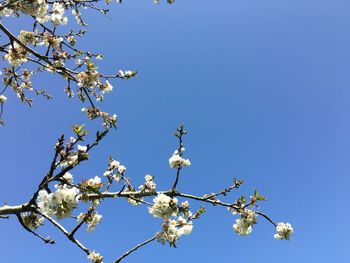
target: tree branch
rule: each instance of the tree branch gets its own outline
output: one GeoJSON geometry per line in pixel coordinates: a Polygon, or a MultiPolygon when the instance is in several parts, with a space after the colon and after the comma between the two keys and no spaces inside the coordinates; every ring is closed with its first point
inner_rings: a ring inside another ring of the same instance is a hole
{"type": "Polygon", "coordinates": [[[45,238],[38,234],[27,226],[23,221],[23,220],[20,214],[15,215],[17,216],[18,220],[22,226],[25,230],[31,233],[35,236],[42,240],[46,244],[55,244],[55,241],[53,240],[49,237],[47,237],[45,238]]]}
{"type": "Polygon", "coordinates": [[[139,244],[133,248],[126,252],[112,263],[119,263],[119,262],[130,254],[138,249],[143,246],[155,240],[156,238],[156,236],[153,236],[153,237],[139,244]]]}
{"type": "Polygon", "coordinates": [[[76,245],[83,251],[88,255],[90,254],[90,250],[84,246],[81,242],[72,236],[70,234],[64,227],[52,218],[49,216],[42,213],[38,211],[35,212],[46,218],[49,222],[50,222],[57,228],[72,242],[76,245]]]}

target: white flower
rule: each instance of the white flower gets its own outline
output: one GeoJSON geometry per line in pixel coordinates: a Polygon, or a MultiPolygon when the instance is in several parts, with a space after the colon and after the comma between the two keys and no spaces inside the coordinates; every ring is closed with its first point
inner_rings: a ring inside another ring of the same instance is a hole
{"type": "Polygon", "coordinates": [[[124,71],[120,70],[119,70],[117,75],[122,78],[126,75],[125,74],[124,71]]]}
{"type": "Polygon", "coordinates": [[[78,155],[76,154],[74,154],[70,156],[67,156],[65,161],[61,162],[60,165],[62,167],[66,167],[70,165],[76,164],[76,163],[78,160],[78,155]]]}
{"type": "Polygon", "coordinates": [[[19,66],[28,61],[26,55],[27,55],[27,51],[21,46],[15,42],[9,49],[7,54],[4,57],[8,62],[11,66],[19,66]]]}
{"type": "Polygon", "coordinates": [[[73,181],[73,175],[71,173],[67,172],[63,175],[63,179],[64,179],[70,183],[74,182],[73,181]]]}
{"type": "Polygon", "coordinates": [[[187,201],[183,202],[182,202],[180,206],[182,209],[189,209],[189,202],[187,201]]]}
{"type": "Polygon", "coordinates": [[[193,227],[192,222],[187,222],[184,218],[180,217],[176,220],[168,220],[170,219],[165,220],[162,226],[163,227],[163,231],[156,234],[158,242],[164,244],[168,241],[171,245],[175,246],[176,241],[182,236],[191,234],[193,227]]]}
{"type": "Polygon", "coordinates": [[[102,215],[100,215],[95,211],[86,219],[85,220],[86,214],[82,213],[79,214],[77,218],[77,221],[80,222],[84,220],[84,218],[87,225],[87,231],[89,232],[93,231],[96,227],[102,220],[102,215]]]}
{"type": "Polygon", "coordinates": [[[120,162],[116,161],[117,160],[112,160],[109,164],[110,169],[118,169],[120,165],[120,162]]]}
{"type": "Polygon", "coordinates": [[[87,146],[84,146],[78,145],[77,148],[79,152],[83,152],[83,153],[87,151],[87,146]]]}
{"type": "Polygon", "coordinates": [[[101,185],[101,178],[97,176],[94,176],[96,177],[90,179],[87,181],[87,185],[94,188],[98,187],[98,189],[101,185]]]}
{"type": "Polygon", "coordinates": [[[251,233],[253,229],[252,227],[255,223],[256,224],[257,217],[255,212],[251,210],[245,209],[241,214],[241,218],[236,220],[235,224],[233,226],[234,231],[238,234],[244,236],[245,236],[251,233]]]}
{"type": "Polygon", "coordinates": [[[158,194],[158,196],[157,197],[153,199],[154,204],[153,206],[149,208],[149,213],[153,215],[154,217],[159,218],[165,218],[165,219],[169,218],[173,215],[177,215],[178,211],[178,207],[177,206],[178,202],[177,198],[172,198],[166,195],[162,194],[158,194]]]}
{"type": "Polygon", "coordinates": [[[87,258],[94,263],[102,263],[103,261],[103,256],[99,255],[101,254],[94,251],[90,253],[87,258]]]}
{"type": "Polygon", "coordinates": [[[19,8],[23,13],[34,16],[38,22],[46,22],[48,17],[46,14],[48,9],[48,5],[46,4],[45,0],[35,0],[31,1],[21,1],[19,5],[19,8]]]}
{"type": "Polygon", "coordinates": [[[114,175],[113,178],[118,184],[121,180],[121,176],[119,175],[114,175]]]}
{"type": "Polygon", "coordinates": [[[5,103],[7,101],[7,97],[3,95],[0,95],[0,103],[5,103]]]}
{"type": "Polygon", "coordinates": [[[65,218],[70,216],[73,209],[77,206],[78,202],[78,198],[77,197],[79,193],[79,189],[74,187],[70,188],[67,185],[57,186],[56,191],[49,194],[46,190],[39,191],[38,196],[36,201],[38,206],[40,210],[43,214],[51,215],[55,215],[59,219],[65,218]]]}
{"type": "Polygon", "coordinates": [[[191,234],[193,229],[193,226],[192,222],[189,223],[183,226],[180,230],[181,230],[181,234],[186,235],[187,235],[191,234]]]}
{"type": "Polygon", "coordinates": [[[126,171],[126,167],[124,165],[120,165],[118,168],[118,172],[121,174],[122,174],[126,171]]]}
{"type": "Polygon", "coordinates": [[[10,8],[5,8],[1,10],[0,11],[0,16],[3,16],[8,17],[12,15],[13,15],[13,10],[10,8]]]}
{"type": "Polygon", "coordinates": [[[119,70],[117,74],[118,77],[123,78],[130,78],[135,76],[136,74],[136,72],[134,71],[128,70],[124,72],[123,70],[119,70]]]}
{"type": "Polygon", "coordinates": [[[66,25],[67,23],[68,18],[64,16],[65,10],[63,4],[55,2],[52,6],[52,9],[51,20],[54,25],[62,24],[60,25],[66,25]]]}
{"type": "Polygon", "coordinates": [[[156,185],[154,181],[154,176],[150,175],[146,175],[145,178],[145,183],[144,185],[140,185],[139,188],[140,191],[150,192],[154,192],[156,189],[156,185]]]}
{"type": "Polygon", "coordinates": [[[192,233],[193,227],[193,226],[192,222],[187,222],[187,220],[186,220],[180,216],[177,220],[177,224],[179,227],[178,231],[179,235],[180,236],[184,235],[188,235],[192,233]]]}
{"type": "Polygon", "coordinates": [[[247,209],[246,209],[243,214],[243,216],[247,222],[251,225],[256,224],[257,217],[255,212],[251,210],[247,209]]]}
{"type": "Polygon", "coordinates": [[[75,10],[74,8],[72,11],[72,15],[74,16],[76,20],[79,25],[84,25],[83,20],[82,20],[80,12],[75,10]]]}
{"type": "Polygon", "coordinates": [[[177,169],[183,167],[192,165],[189,159],[185,159],[180,156],[179,154],[175,153],[170,157],[169,162],[169,164],[171,168],[173,168],[177,169]]]}
{"type": "Polygon", "coordinates": [[[290,237],[293,233],[293,229],[290,223],[284,223],[282,222],[277,224],[276,229],[277,233],[274,236],[275,239],[282,240],[290,240],[290,237]]]}
{"type": "Polygon", "coordinates": [[[244,236],[250,234],[252,231],[252,226],[245,221],[244,219],[237,219],[235,224],[233,226],[234,231],[240,235],[244,236]]]}
{"type": "Polygon", "coordinates": [[[107,177],[111,176],[113,172],[108,170],[104,172],[103,175],[107,177]]]}
{"type": "Polygon", "coordinates": [[[87,223],[88,224],[87,231],[91,232],[92,231],[96,228],[96,227],[102,220],[102,215],[100,215],[96,212],[95,211],[91,217],[91,220],[88,220],[87,223]]]}
{"type": "Polygon", "coordinates": [[[102,91],[103,95],[104,93],[108,93],[112,91],[113,91],[113,87],[107,79],[105,85],[103,85],[103,89],[102,91]]]}

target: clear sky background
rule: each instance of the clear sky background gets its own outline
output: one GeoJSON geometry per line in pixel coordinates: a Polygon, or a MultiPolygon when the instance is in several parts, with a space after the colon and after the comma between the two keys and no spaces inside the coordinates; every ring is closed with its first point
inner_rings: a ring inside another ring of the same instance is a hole
{"type": "MultiPolygon", "coordinates": [[[[115,73],[119,68],[139,70],[138,77],[127,81],[113,81],[116,90],[105,99],[104,108],[119,115],[119,125],[91,155],[91,160],[72,172],[76,178],[90,178],[103,173],[107,164],[107,156],[112,155],[127,166],[129,175],[138,186],[146,173],[155,175],[159,189],[170,188],[174,179],[174,171],[168,167],[168,159],[178,143],[171,133],[181,123],[185,123],[189,133],[185,140],[187,155],[194,165],[184,170],[178,190],[200,195],[220,190],[230,184],[233,176],[244,179],[245,183],[239,191],[233,193],[231,201],[242,194],[248,195],[258,188],[270,200],[261,206],[275,221],[290,222],[296,230],[290,242],[277,241],[272,237],[276,230],[262,218],[249,237],[238,237],[232,229],[235,218],[223,208],[207,206],[208,212],[194,224],[194,233],[179,240],[177,250],[155,242],[128,257],[124,262],[267,262],[291,262],[344,263],[349,261],[350,183],[349,175],[350,167],[350,73],[350,2],[346,0],[259,0],[241,1],[231,0],[209,1],[178,0],[174,5],[155,5],[150,1],[125,1],[124,5],[111,5],[110,19],[88,12],[89,31],[86,39],[79,43],[81,47],[105,53],[100,70],[115,73]]],[[[80,111],[82,105],[75,99],[67,99],[63,93],[63,82],[57,77],[49,76],[36,81],[40,87],[49,89],[56,97],[51,103],[37,97],[32,110],[20,104],[15,97],[9,93],[4,117],[8,125],[0,130],[0,144],[1,178],[0,201],[16,204],[26,201],[48,169],[56,139],[63,132],[69,133],[70,124],[85,122],[90,130],[100,128],[100,122],[88,122],[80,111]]],[[[98,210],[104,215],[104,220],[91,235],[82,231],[77,235],[87,246],[100,252],[105,256],[105,262],[110,262],[128,249],[151,236],[160,229],[161,221],[150,216],[145,207],[132,207],[123,200],[106,200],[98,210]]],[[[40,232],[55,239],[58,243],[53,246],[47,245],[23,230],[14,219],[0,222],[0,242],[1,262],[86,262],[86,256],[52,227],[43,227],[40,232]]],[[[23,25],[7,24],[12,27],[23,27],[23,25]]],[[[193,209],[199,206],[192,201],[193,209]]]]}

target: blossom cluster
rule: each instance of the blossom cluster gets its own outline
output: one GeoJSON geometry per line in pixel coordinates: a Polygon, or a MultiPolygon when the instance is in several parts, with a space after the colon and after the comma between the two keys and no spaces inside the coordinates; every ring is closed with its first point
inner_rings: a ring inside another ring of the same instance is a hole
{"type": "Polygon", "coordinates": [[[154,204],[149,209],[149,213],[153,215],[156,218],[160,218],[164,219],[162,226],[162,231],[158,232],[156,235],[158,242],[164,244],[168,241],[171,246],[175,246],[176,242],[180,237],[184,235],[188,235],[192,232],[193,226],[191,219],[192,214],[189,210],[189,205],[188,201],[182,202],[179,207],[177,198],[172,198],[166,195],[161,193],[157,197],[153,199],[154,204]],[[181,212],[183,216],[178,216],[181,212]],[[174,219],[171,217],[178,217],[174,219]]]}
{"type": "Polygon", "coordinates": [[[127,170],[125,166],[123,165],[118,161],[111,158],[110,158],[107,170],[105,171],[103,175],[108,178],[110,179],[114,179],[115,181],[120,182],[121,178],[121,174],[122,176],[126,171],[127,170]]]}
{"type": "Polygon", "coordinates": [[[257,216],[255,212],[251,210],[247,209],[245,209],[241,214],[241,218],[237,219],[234,225],[233,226],[234,231],[238,234],[244,236],[249,235],[252,231],[252,227],[255,223],[256,225],[257,216]]]}
{"type": "Polygon", "coordinates": [[[117,119],[117,114],[109,115],[109,113],[101,111],[99,108],[93,107],[91,106],[86,109],[87,108],[82,108],[82,112],[84,112],[88,118],[92,120],[98,117],[101,117],[103,120],[104,121],[102,125],[106,128],[115,127],[116,127],[117,119]]]}
{"type": "Polygon", "coordinates": [[[71,165],[75,165],[77,164],[79,160],[86,159],[88,159],[89,156],[87,150],[87,146],[78,145],[76,151],[71,153],[71,154],[68,153],[64,150],[63,149],[60,153],[63,159],[59,164],[63,168],[71,165]]]}
{"type": "Polygon", "coordinates": [[[68,20],[68,19],[65,15],[64,17],[65,11],[63,4],[56,2],[52,5],[52,10],[51,19],[52,23],[56,26],[57,25],[66,25],[68,20]]]}
{"type": "Polygon", "coordinates": [[[84,180],[83,179],[82,186],[85,190],[86,188],[90,189],[95,190],[95,191],[100,189],[102,185],[102,182],[100,177],[96,176],[93,178],[88,179],[90,180],[84,180]]]}
{"type": "Polygon", "coordinates": [[[24,47],[23,47],[16,42],[9,48],[8,53],[4,57],[8,62],[11,66],[19,66],[24,63],[28,61],[27,58],[27,52],[24,47]]]}
{"type": "Polygon", "coordinates": [[[47,15],[48,7],[48,6],[45,0],[35,0],[33,1],[20,1],[19,10],[25,14],[30,15],[36,18],[38,22],[42,23],[47,21],[49,20],[49,16],[47,15]]]}
{"type": "Polygon", "coordinates": [[[176,169],[192,165],[189,159],[185,159],[179,154],[177,150],[176,150],[173,155],[169,158],[169,164],[171,168],[175,168],[176,169]]]}
{"type": "MultiPolygon", "coordinates": [[[[21,30],[17,39],[7,33],[10,43],[3,46],[3,50],[5,54],[2,58],[9,63],[8,74],[3,80],[6,86],[10,86],[16,92],[18,97],[24,102],[32,105],[33,99],[27,98],[27,94],[24,89],[36,92],[36,95],[41,95],[51,100],[52,95],[46,94],[46,90],[41,91],[33,88],[31,83],[18,74],[19,68],[11,70],[14,67],[19,67],[26,63],[37,66],[29,70],[25,69],[32,74],[47,71],[51,73],[57,73],[67,80],[68,84],[64,89],[69,97],[77,96],[81,102],[90,101],[90,107],[85,112],[88,118],[93,119],[98,117],[102,119],[104,128],[116,127],[117,116],[101,110],[93,104],[92,99],[96,99],[96,101],[102,101],[106,93],[113,91],[113,87],[108,78],[115,78],[128,79],[136,76],[137,72],[130,70],[120,70],[115,74],[111,76],[107,76],[98,72],[98,67],[94,65],[93,59],[99,60],[103,58],[102,54],[95,54],[89,51],[80,50],[75,47],[76,37],[83,37],[87,30],[81,29],[78,30],[72,29],[65,35],[55,28],[60,25],[66,25],[68,21],[67,13],[69,8],[79,24],[85,26],[80,12],[80,8],[95,8],[103,13],[109,10],[95,7],[92,3],[87,4],[82,2],[52,2],[45,0],[33,0],[29,1],[19,1],[0,10],[0,18],[3,16],[10,16],[17,17],[23,14],[33,17],[36,21],[33,26],[32,31],[28,30],[21,30]],[[78,84],[76,91],[70,86],[74,83],[78,84]],[[51,21],[51,26],[46,24],[51,21]],[[74,70],[69,67],[74,65],[74,70]],[[41,54],[42,50],[47,51],[41,54]],[[44,50],[40,46],[46,47],[44,50]]],[[[106,1],[107,4],[111,1],[106,1]]]]}
{"type": "Polygon", "coordinates": [[[38,196],[36,202],[39,208],[40,212],[49,216],[54,215],[59,219],[65,218],[71,216],[72,210],[76,208],[79,200],[79,189],[75,187],[70,187],[65,184],[63,185],[55,185],[56,191],[49,193],[45,190],[39,191],[38,196]]]}
{"type": "Polygon", "coordinates": [[[143,192],[155,192],[156,188],[156,183],[154,181],[154,176],[150,175],[146,175],[145,178],[145,184],[139,186],[139,190],[143,192]]]}
{"type": "Polygon", "coordinates": [[[177,216],[178,212],[178,205],[177,207],[178,202],[177,198],[172,198],[164,194],[157,194],[159,195],[155,198],[153,200],[154,203],[152,207],[149,208],[149,213],[153,215],[154,217],[159,218],[169,219],[172,216],[177,216]]]}
{"type": "Polygon", "coordinates": [[[293,233],[293,229],[290,223],[284,223],[282,222],[277,224],[276,229],[277,233],[274,236],[275,239],[282,240],[290,240],[290,237],[293,233]]]}
{"type": "Polygon", "coordinates": [[[88,213],[89,214],[80,213],[77,218],[77,221],[80,222],[84,220],[86,222],[87,226],[87,231],[90,232],[94,230],[95,230],[96,226],[102,221],[102,215],[98,214],[99,213],[95,211],[90,214],[88,213]]]}
{"type": "Polygon", "coordinates": [[[182,236],[191,234],[193,227],[193,225],[191,221],[187,221],[187,220],[180,216],[177,220],[174,220],[166,219],[162,225],[163,231],[157,233],[156,235],[158,242],[162,243],[164,245],[168,241],[170,245],[175,246],[176,241],[182,236]]]}
{"type": "Polygon", "coordinates": [[[136,71],[126,70],[128,71],[119,70],[117,76],[120,78],[124,79],[124,78],[128,79],[133,77],[136,76],[137,72],[136,71]]]}
{"type": "Polygon", "coordinates": [[[35,0],[31,1],[21,1],[16,5],[11,8],[5,8],[0,11],[0,16],[4,16],[8,17],[19,13],[20,12],[27,15],[33,16],[36,20],[38,22],[43,24],[44,23],[51,21],[54,26],[61,25],[66,25],[68,20],[67,16],[65,16],[65,7],[62,3],[54,2],[51,6],[51,10],[49,10],[50,7],[45,0],[35,0]]]}

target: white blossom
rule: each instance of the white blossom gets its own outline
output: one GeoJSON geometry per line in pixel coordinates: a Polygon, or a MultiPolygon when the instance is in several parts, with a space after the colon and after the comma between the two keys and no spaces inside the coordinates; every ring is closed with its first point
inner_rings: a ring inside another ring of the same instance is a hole
{"type": "Polygon", "coordinates": [[[1,10],[0,11],[0,17],[3,16],[8,17],[13,15],[13,10],[10,8],[5,8],[1,10]]]}
{"type": "Polygon", "coordinates": [[[164,194],[158,194],[158,196],[157,197],[153,199],[154,204],[153,206],[149,208],[149,213],[153,215],[154,217],[159,218],[165,218],[165,219],[169,218],[173,215],[177,215],[178,211],[178,207],[177,206],[178,202],[177,198],[172,198],[164,194]]]}
{"type": "Polygon", "coordinates": [[[113,173],[113,171],[110,171],[108,170],[104,172],[103,175],[107,177],[111,176],[113,173]]]}
{"type": "Polygon", "coordinates": [[[257,223],[256,222],[257,217],[255,212],[251,210],[245,209],[241,214],[241,218],[237,219],[234,225],[233,226],[234,231],[238,234],[244,236],[245,236],[251,233],[253,229],[252,226],[257,223]]]}
{"type": "Polygon", "coordinates": [[[95,211],[91,217],[91,220],[88,220],[87,223],[88,224],[87,231],[89,231],[89,232],[94,230],[98,224],[102,221],[102,215],[100,215],[96,212],[95,211]]]}
{"type": "Polygon", "coordinates": [[[73,175],[71,173],[67,172],[62,176],[63,178],[64,179],[68,182],[71,183],[73,183],[73,175]]]}
{"type": "Polygon", "coordinates": [[[78,145],[77,148],[79,152],[83,152],[83,153],[87,151],[87,146],[84,146],[78,145]]]}
{"type": "Polygon", "coordinates": [[[7,54],[4,57],[8,62],[11,66],[19,66],[28,61],[26,56],[27,52],[24,48],[15,42],[9,49],[7,54]]]}
{"type": "Polygon", "coordinates": [[[119,70],[117,74],[118,77],[123,78],[127,78],[127,79],[135,76],[136,74],[136,72],[135,71],[127,70],[128,71],[119,70]]]}
{"type": "Polygon", "coordinates": [[[105,83],[103,86],[102,92],[103,94],[108,93],[112,91],[113,91],[113,87],[107,79],[105,83]]]}
{"type": "Polygon", "coordinates": [[[154,192],[156,189],[156,183],[154,181],[154,176],[150,175],[146,175],[145,178],[145,183],[144,185],[140,185],[139,188],[140,191],[150,192],[154,192]]]}
{"type": "Polygon", "coordinates": [[[124,165],[120,165],[118,168],[118,172],[121,174],[122,174],[126,171],[126,167],[124,165]]]}
{"type": "Polygon", "coordinates": [[[81,17],[81,13],[78,11],[74,9],[72,9],[72,14],[75,18],[78,24],[80,25],[84,25],[83,21],[81,17]]]}
{"type": "Polygon", "coordinates": [[[95,177],[88,180],[86,182],[87,185],[94,188],[100,188],[101,184],[102,186],[101,179],[101,178],[97,176],[95,176],[95,177]]]}
{"type": "Polygon", "coordinates": [[[251,225],[247,223],[247,221],[241,218],[242,219],[237,219],[234,225],[233,226],[234,231],[240,235],[244,236],[250,234],[252,231],[252,227],[251,225]]]}
{"type": "Polygon", "coordinates": [[[67,156],[65,160],[62,162],[60,164],[61,167],[66,167],[70,165],[76,164],[78,160],[78,155],[76,154],[72,154],[74,155],[67,156]]]}
{"type": "Polygon", "coordinates": [[[5,103],[7,101],[7,97],[4,95],[0,95],[0,103],[5,103]]]}
{"type": "Polygon", "coordinates": [[[115,160],[112,160],[109,164],[110,169],[118,169],[120,165],[120,162],[115,160]]]}
{"type": "Polygon", "coordinates": [[[171,168],[173,168],[177,169],[183,167],[192,165],[189,159],[185,159],[180,156],[179,154],[175,153],[170,157],[169,162],[169,164],[171,168]]]}
{"type": "MultiPolygon", "coordinates": [[[[90,232],[94,230],[95,230],[96,226],[102,221],[102,215],[98,214],[95,210],[85,221],[87,225],[87,231],[90,232]]],[[[79,222],[83,221],[86,216],[86,214],[82,213],[80,213],[77,218],[78,223],[79,222]]]]}
{"type": "Polygon", "coordinates": [[[168,220],[170,219],[165,220],[163,224],[162,223],[163,231],[157,233],[156,236],[157,237],[157,241],[163,244],[164,244],[169,241],[170,245],[176,246],[175,245],[176,241],[182,236],[191,234],[193,227],[193,226],[192,222],[187,222],[184,218],[180,217],[176,220],[168,220]]]}
{"type": "Polygon", "coordinates": [[[284,223],[282,222],[277,224],[276,229],[277,233],[274,236],[275,239],[282,240],[290,240],[290,237],[293,233],[293,229],[290,223],[284,223]]]}
{"type": "Polygon", "coordinates": [[[24,13],[35,17],[38,22],[43,23],[47,21],[48,21],[49,17],[47,14],[48,6],[45,0],[34,0],[32,1],[20,1],[19,9],[24,13]]]}
{"type": "Polygon", "coordinates": [[[103,263],[103,256],[100,255],[100,253],[98,253],[94,251],[90,253],[87,258],[94,263],[103,263]]]}
{"type": "Polygon", "coordinates": [[[55,2],[52,6],[52,9],[51,20],[54,25],[66,25],[67,23],[68,18],[65,15],[64,17],[65,10],[63,4],[55,2]]]}
{"type": "Polygon", "coordinates": [[[78,203],[78,199],[79,189],[75,187],[70,188],[66,185],[61,186],[57,186],[56,191],[49,194],[46,190],[39,191],[38,196],[36,201],[38,206],[40,210],[43,214],[51,215],[55,215],[59,219],[65,218],[70,216],[72,211],[76,207],[78,203]]]}

